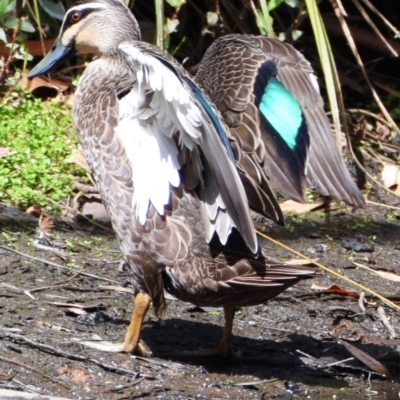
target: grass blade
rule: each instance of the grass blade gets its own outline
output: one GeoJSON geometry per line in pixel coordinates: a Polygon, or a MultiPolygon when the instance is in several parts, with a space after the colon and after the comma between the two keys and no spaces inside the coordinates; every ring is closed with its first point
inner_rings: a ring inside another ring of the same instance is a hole
{"type": "Polygon", "coordinates": [[[343,114],[342,122],[345,126],[346,123],[344,115],[344,107],[341,99],[342,99],[338,75],[329,40],[326,31],[316,0],[305,0],[306,5],[309,15],[315,38],[323,72],[334,125],[334,128],[339,148],[340,147],[341,129],[341,123],[339,111],[339,100],[341,104],[341,110],[343,114]]]}

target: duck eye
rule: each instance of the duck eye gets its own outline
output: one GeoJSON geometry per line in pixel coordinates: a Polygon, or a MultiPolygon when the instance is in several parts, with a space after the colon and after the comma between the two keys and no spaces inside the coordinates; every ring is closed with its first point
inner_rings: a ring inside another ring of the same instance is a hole
{"type": "Polygon", "coordinates": [[[80,21],[81,17],[82,14],[79,12],[75,12],[70,15],[70,20],[72,23],[76,23],[80,21]]]}

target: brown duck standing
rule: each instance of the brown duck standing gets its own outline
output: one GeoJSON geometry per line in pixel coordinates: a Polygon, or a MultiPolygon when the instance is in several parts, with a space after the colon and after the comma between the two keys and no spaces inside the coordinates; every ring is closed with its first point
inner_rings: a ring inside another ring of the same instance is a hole
{"type": "MultiPolygon", "coordinates": [[[[262,129],[253,125],[265,123],[259,119],[261,100],[257,107],[258,86],[257,71],[264,72],[262,58],[267,63],[270,59],[264,48],[282,46],[288,53],[298,55],[292,47],[266,38],[236,35],[221,39],[247,54],[257,50],[257,64],[244,62],[240,73],[250,78],[241,90],[235,78],[223,64],[221,68],[214,62],[209,72],[201,68],[195,82],[169,54],[152,45],[140,41],[138,25],[130,11],[120,0],[80,0],[66,13],[59,36],[50,52],[29,74],[30,78],[48,72],[73,53],[88,53],[100,56],[90,63],[83,74],[76,92],[73,114],[80,141],[117,235],[123,255],[132,273],[135,295],[133,316],[123,344],[95,345],[103,350],[144,353],[144,349],[140,342],[140,332],[143,320],[152,301],[156,315],[161,315],[165,306],[164,289],[180,299],[197,305],[224,306],[226,323],[221,345],[205,353],[229,355],[234,311],[236,307],[260,304],[274,297],[301,279],[311,277],[313,272],[305,268],[298,268],[268,259],[260,252],[248,206],[279,223],[283,221],[282,214],[268,185],[266,161],[269,157],[261,137],[262,129]],[[241,124],[254,133],[252,137],[239,136],[241,124]],[[220,75],[217,83],[228,95],[221,97],[213,80],[215,74],[220,75]],[[237,94],[230,97],[229,88],[236,85],[237,94]],[[224,119],[210,99],[216,101],[223,113],[224,119]]],[[[294,140],[307,155],[310,138],[306,131],[294,140]]],[[[294,182],[303,182],[304,169],[291,169],[294,182]]],[[[208,54],[208,60],[219,45],[217,41],[208,54]]]]}

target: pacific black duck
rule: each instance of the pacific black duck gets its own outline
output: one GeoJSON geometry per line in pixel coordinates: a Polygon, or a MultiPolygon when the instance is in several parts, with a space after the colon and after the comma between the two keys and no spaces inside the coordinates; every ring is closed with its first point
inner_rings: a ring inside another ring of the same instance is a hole
{"type": "MultiPolygon", "coordinates": [[[[133,316],[124,342],[105,348],[112,351],[144,352],[140,342],[140,332],[143,320],[152,301],[156,315],[161,315],[165,306],[164,289],[180,299],[201,306],[223,306],[226,320],[224,334],[220,345],[206,354],[229,354],[234,308],[264,303],[301,279],[314,275],[309,269],[289,266],[266,258],[259,249],[248,206],[279,223],[283,220],[281,212],[269,188],[266,173],[273,174],[275,169],[266,166],[271,155],[281,154],[280,143],[275,150],[265,150],[264,133],[263,124],[275,126],[262,117],[265,93],[259,88],[273,80],[275,89],[280,87],[272,66],[277,62],[266,50],[283,51],[288,59],[295,57],[308,66],[304,59],[291,46],[266,38],[232,34],[215,42],[204,59],[212,66],[208,69],[203,63],[194,81],[169,54],[150,44],[141,42],[137,22],[127,7],[120,0],[79,0],[65,15],[59,36],[50,52],[29,74],[29,78],[49,72],[68,57],[76,53],[89,53],[99,56],[85,69],[75,95],[73,114],[80,141],[117,235],[123,255],[132,273],[135,295],[133,316]],[[218,52],[224,53],[225,44],[239,53],[233,58],[238,65],[232,71],[228,61],[218,66],[218,52]]],[[[306,171],[309,143],[314,136],[303,128],[300,135],[292,135],[289,147],[295,156],[292,161],[285,162],[289,174],[304,176],[306,171]],[[295,168],[289,168],[292,162],[297,163],[295,168]]],[[[354,205],[361,205],[361,198],[355,186],[350,184],[352,195],[344,200],[354,205]]],[[[339,155],[339,169],[334,169],[334,173],[348,173],[339,155]]],[[[299,107],[303,126],[307,113],[299,107]]],[[[306,89],[311,90],[306,81],[301,83],[306,89]]]]}

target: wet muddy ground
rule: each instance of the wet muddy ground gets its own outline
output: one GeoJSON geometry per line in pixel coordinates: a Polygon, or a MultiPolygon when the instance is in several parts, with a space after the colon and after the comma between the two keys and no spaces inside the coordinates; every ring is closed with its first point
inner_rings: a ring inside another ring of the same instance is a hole
{"type": "MultiPolygon", "coordinates": [[[[212,347],[219,343],[224,322],[222,309],[201,309],[173,299],[168,300],[168,309],[163,321],[158,321],[150,311],[141,335],[154,354],[151,358],[143,359],[123,354],[105,353],[85,347],[78,342],[98,338],[111,341],[121,341],[130,318],[132,306],[128,273],[120,264],[121,257],[114,236],[109,229],[82,223],[73,224],[57,223],[50,239],[55,251],[36,245],[38,219],[8,207],[0,207],[0,399],[23,398],[5,394],[7,390],[73,399],[309,399],[399,399],[400,385],[400,314],[371,296],[366,295],[365,312],[361,310],[358,298],[315,289],[316,285],[325,288],[336,285],[349,290],[358,290],[324,272],[312,280],[303,281],[267,304],[239,310],[234,323],[234,345],[236,356],[228,360],[217,358],[206,359],[183,355],[181,351],[212,347]],[[389,324],[384,325],[378,313],[378,306],[382,306],[389,324]]],[[[368,270],[354,266],[353,261],[373,269],[384,269],[400,276],[400,222],[396,214],[385,208],[371,206],[368,210],[352,212],[348,209],[332,211],[328,222],[322,212],[311,213],[304,217],[288,217],[287,227],[265,227],[269,235],[329,267],[386,296],[400,305],[400,283],[378,277],[368,270]]],[[[267,255],[282,260],[299,258],[263,239],[262,245],[267,255]]]]}

